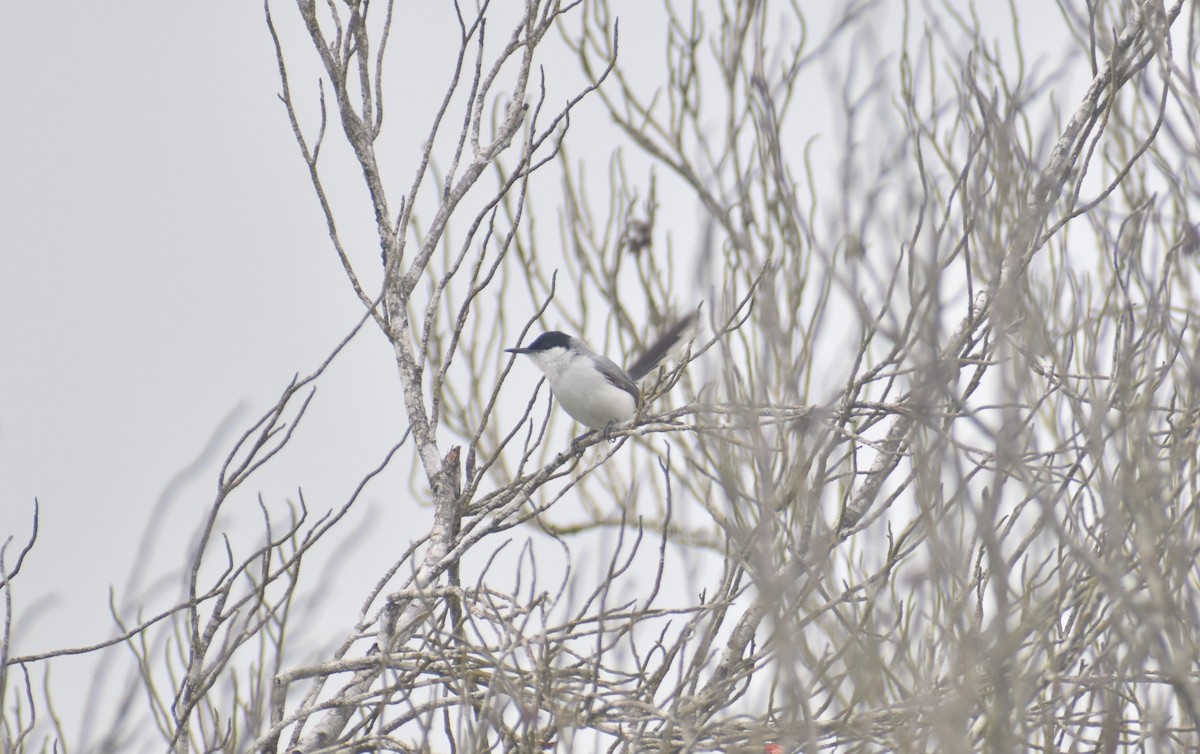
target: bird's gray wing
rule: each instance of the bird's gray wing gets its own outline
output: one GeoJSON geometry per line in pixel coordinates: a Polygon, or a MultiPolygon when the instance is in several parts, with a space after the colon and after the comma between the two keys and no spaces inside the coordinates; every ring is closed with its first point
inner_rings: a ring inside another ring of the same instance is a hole
{"type": "Polygon", "coordinates": [[[609,383],[629,393],[633,396],[635,403],[640,402],[640,392],[636,385],[622,369],[608,358],[598,355],[597,360],[599,369],[609,383]]]}

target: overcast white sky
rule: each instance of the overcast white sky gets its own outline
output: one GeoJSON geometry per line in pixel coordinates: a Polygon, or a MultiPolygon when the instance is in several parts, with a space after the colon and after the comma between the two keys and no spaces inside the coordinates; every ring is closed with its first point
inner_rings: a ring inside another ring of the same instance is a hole
{"type": "MultiPolygon", "coordinates": [[[[25,541],[35,498],[41,502],[41,538],[14,590],[19,607],[51,592],[62,609],[43,613],[35,634],[17,633],[15,650],[24,652],[104,637],[109,585],[122,586],[150,511],[175,474],[198,457],[223,419],[237,409],[237,431],[272,404],[293,373],[314,369],[360,314],[330,247],[305,169],[278,99],[278,72],[259,3],[150,4],[44,3],[5,4],[0,19],[11,40],[0,48],[0,93],[5,109],[0,154],[0,464],[0,534],[25,541]]],[[[314,417],[336,442],[321,451],[344,453],[348,463],[286,463],[273,494],[293,496],[298,486],[324,509],[346,494],[346,484],[379,461],[374,452],[401,423],[392,363],[381,336],[369,331],[352,346],[330,383],[347,387],[334,412],[318,401],[314,417]]],[[[182,514],[167,517],[156,544],[175,560],[216,487],[211,458],[201,474],[174,494],[182,514]]],[[[232,438],[224,437],[218,452],[223,458],[232,438]]]]}
{"type": "MultiPolygon", "coordinates": [[[[151,542],[161,558],[176,565],[216,487],[214,469],[233,439],[224,435],[196,474],[173,486],[174,476],[197,459],[227,416],[238,433],[271,405],[293,374],[311,371],[359,318],[360,310],[327,239],[325,225],[280,102],[278,73],[260,2],[4,3],[0,12],[6,42],[0,46],[0,245],[0,537],[14,537],[8,555],[28,537],[34,498],[41,503],[41,536],[13,590],[19,617],[14,652],[33,652],[106,638],[109,587],[122,592],[153,506],[165,493],[173,511],[157,523],[151,542]]],[[[302,489],[313,509],[337,507],[404,429],[393,362],[381,335],[368,329],[336,364],[310,417],[316,432],[302,433],[291,453],[254,487],[278,499],[302,489]]],[[[423,513],[388,509],[400,496],[373,495],[355,522],[395,527],[394,547],[363,556],[370,579],[408,543],[405,522],[420,532],[423,513]]],[[[432,20],[394,40],[435,66],[448,52],[432,20]]],[[[426,73],[408,101],[419,114],[424,98],[440,93],[442,78],[426,73]]],[[[356,608],[365,590],[361,585],[337,596],[344,607],[356,608]]],[[[315,78],[293,81],[300,95],[311,99],[315,78]]],[[[357,238],[372,249],[374,227],[367,222],[357,238]]],[[[407,489],[399,468],[389,483],[407,489]]],[[[156,574],[141,573],[140,584],[154,583],[156,574]]],[[[279,14],[294,13],[293,4],[283,2],[279,14]]],[[[636,41],[633,22],[621,31],[636,41]]]]}

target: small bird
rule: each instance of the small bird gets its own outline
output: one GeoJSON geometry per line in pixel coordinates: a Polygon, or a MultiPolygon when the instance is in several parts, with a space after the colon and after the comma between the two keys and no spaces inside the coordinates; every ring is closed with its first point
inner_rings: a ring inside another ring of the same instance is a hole
{"type": "Polygon", "coordinates": [[[641,397],[636,382],[655,368],[680,338],[696,316],[691,314],[674,323],[630,368],[628,373],[608,358],[594,352],[582,341],[560,331],[544,332],[528,346],[504,349],[510,353],[528,355],[549,381],[551,390],[564,410],[578,422],[592,429],[609,429],[613,424],[627,420],[635,416],[641,397]]]}

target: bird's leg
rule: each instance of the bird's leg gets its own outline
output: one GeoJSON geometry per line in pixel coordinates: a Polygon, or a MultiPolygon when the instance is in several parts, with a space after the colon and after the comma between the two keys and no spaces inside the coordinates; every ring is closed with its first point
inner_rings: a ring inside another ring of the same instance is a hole
{"type": "Polygon", "coordinates": [[[582,440],[590,434],[592,433],[590,431],[581,434],[573,438],[571,442],[571,448],[573,453],[577,455],[581,455],[583,451],[582,440]]]}
{"type": "Polygon", "coordinates": [[[612,420],[607,424],[602,433],[602,437],[610,444],[614,443],[615,439],[612,435],[614,429],[618,423],[616,420],[612,420]]]}
{"type": "Polygon", "coordinates": [[[610,444],[614,443],[616,439],[613,435],[614,430],[620,422],[616,420],[612,420],[602,429],[592,430],[583,433],[573,438],[571,442],[572,451],[577,454],[582,453],[582,441],[594,432],[598,434],[610,444]]]}

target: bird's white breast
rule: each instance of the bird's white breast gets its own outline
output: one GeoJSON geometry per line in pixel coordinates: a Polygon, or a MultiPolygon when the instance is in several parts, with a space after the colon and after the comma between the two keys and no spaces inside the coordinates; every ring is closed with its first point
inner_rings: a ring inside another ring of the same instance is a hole
{"type": "Polygon", "coordinates": [[[552,391],[562,408],[575,420],[593,429],[602,429],[612,422],[626,421],[635,414],[637,406],[633,395],[610,382],[594,365],[590,358],[558,348],[531,355],[539,367],[546,375],[552,391]]]}

